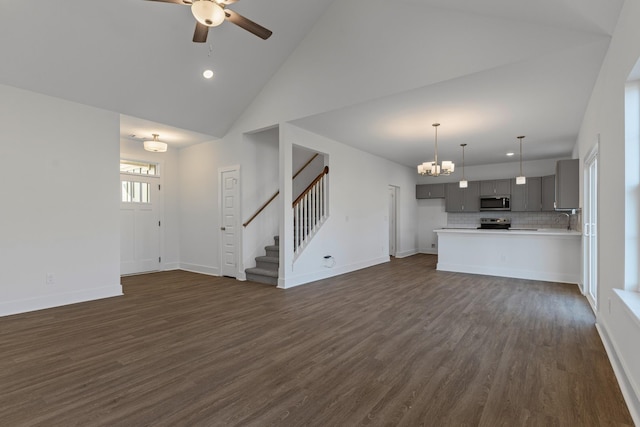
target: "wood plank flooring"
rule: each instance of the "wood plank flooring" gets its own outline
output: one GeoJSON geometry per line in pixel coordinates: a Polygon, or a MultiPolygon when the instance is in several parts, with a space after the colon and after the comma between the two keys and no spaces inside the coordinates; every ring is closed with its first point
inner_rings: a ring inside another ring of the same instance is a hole
{"type": "Polygon", "coordinates": [[[167,272],[122,278],[126,296],[0,318],[0,426],[438,426],[624,426],[633,424],[594,325],[594,315],[574,285],[441,272],[435,270],[436,256],[418,255],[285,291],[263,285],[183,272],[167,272]]]}

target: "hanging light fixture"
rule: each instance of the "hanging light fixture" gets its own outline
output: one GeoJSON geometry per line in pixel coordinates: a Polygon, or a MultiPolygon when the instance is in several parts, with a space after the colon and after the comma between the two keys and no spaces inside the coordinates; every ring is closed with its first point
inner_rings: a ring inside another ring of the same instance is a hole
{"type": "Polygon", "coordinates": [[[522,185],[526,184],[526,178],[523,173],[522,168],[522,140],[526,137],[524,136],[518,136],[519,141],[520,145],[520,175],[516,177],[516,184],[518,185],[522,185]]]}
{"type": "Polygon", "coordinates": [[[462,148],[462,179],[459,183],[459,188],[467,188],[468,186],[468,182],[465,177],[465,148],[467,144],[463,143],[464,144],[460,144],[462,148]]]}
{"type": "Polygon", "coordinates": [[[212,27],[220,25],[225,20],[226,16],[223,7],[214,1],[210,0],[196,0],[192,2],[191,10],[193,15],[199,23],[208,27],[212,27]]]}
{"type": "Polygon", "coordinates": [[[449,161],[442,161],[442,165],[438,164],[438,152],[437,133],[437,129],[440,124],[435,122],[432,126],[435,128],[435,153],[433,162],[425,162],[417,166],[418,173],[421,175],[437,176],[442,175],[449,175],[454,172],[455,166],[453,162],[449,161]]]}
{"type": "Polygon", "coordinates": [[[155,152],[166,152],[167,150],[167,144],[158,140],[159,134],[152,134],[153,138],[153,140],[145,140],[144,143],[144,149],[148,151],[155,152]]]}

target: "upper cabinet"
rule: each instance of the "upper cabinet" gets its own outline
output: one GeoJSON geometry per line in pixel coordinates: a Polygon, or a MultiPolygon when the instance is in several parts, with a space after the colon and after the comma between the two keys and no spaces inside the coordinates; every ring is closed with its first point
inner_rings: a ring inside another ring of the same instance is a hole
{"type": "Polygon", "coordinates": [[[445,184],[439,183],[441,184],[420,184],[416,185],[416,199],[424,199],[445,198],[445,184]]]}
{"type": "Polygon", "coordinates": [[[537,212],[541,211],[542,198],[541,193],[541,178],[537,177],[526,177],[526,183],[522,185],[517,185],[514,178],[511,181],[511,186],[512,190],[510,199],[512,212],[537,212]]]}
{"type": "Polygon", "coordinates": [[[555,175],[549,175],[541,178],[542,182],[541,190],[542,194],[542,211],[547,212],[555,210],[554,206],[555,200],[555,175]]]}
{"type": "Polygon", "coordinates": [[[571,159],[569,160],[561,160],[556,163],[555,199],[555,209],[560,210],[575,209],[579,208],[579,159],[571,159]]]}
{"type": "Polygon", "coordinates": [[[511,179],[502,179],[500,180],[488,180],[480,181],[480,196],[507,196],[511,194],[511,179]]]}
{"type": "Polygon", "coordinates": [[[446,197],[445,208],[446,212],[478,212],[480,206],[479,201],[480,185],[478,181],[468,181],[468,188],[460,188],[458,182],[446,184],[446,197]]]}

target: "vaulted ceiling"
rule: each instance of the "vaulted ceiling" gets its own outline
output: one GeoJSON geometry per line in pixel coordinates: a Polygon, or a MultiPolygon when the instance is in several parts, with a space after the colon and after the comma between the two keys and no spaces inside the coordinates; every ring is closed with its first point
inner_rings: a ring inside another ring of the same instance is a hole
{"type": "Polygon", "coordinates": [[[306,101],[295,117],[288,118],[301,127],[411,167],[433,154],[433,122],[439,122],[440,157],[458,160],[461,143],[467,143],[468,165],[509,161],[503,154],[516,148],[516,135],[525,135],[527,160],[570,155],[588,100],[624,0],[400,0],[392,3],[375,0],[241,0],[228,7],[273,31],[273,36],[265,41],[228,22],[209,31],[208,43],[198,44],[191,42],[195,22],[188,6],[140,0],[111,0],[107,1],[43,2],[11,1],[0,4],[0,84],[6,84],[122,113],[124,136],[155,126],[162,126],[171,144],[178,146],[223,137],[268,83],[281,75],[296,76],[290,83],[306,101]],[[205,68],[213,68],[216,77],[206,81],[201,74],[205,68]]]}

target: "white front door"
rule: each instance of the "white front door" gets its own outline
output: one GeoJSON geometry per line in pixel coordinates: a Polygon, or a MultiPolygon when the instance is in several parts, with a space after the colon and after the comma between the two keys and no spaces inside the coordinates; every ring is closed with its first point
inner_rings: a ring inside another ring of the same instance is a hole
{"type": "Polygon", "coordinates": [[[221,275],[235,278],[238,273],[238,219],[240,214],[239,207],[239,170],[236,166],[232,168],[224,169],[220,170],[221,218],[220,225],[221,239],[221,275]]]}
{"type": "Polygon", "coordinates": [[[134,176],[123,174],[121,178],[122,195],[120,212],[121,270],[122,275],[139,273],[160,270],[160,216],[159,212],[161,204],[159,199],[160,187],[158,178],[134,176]]]}

